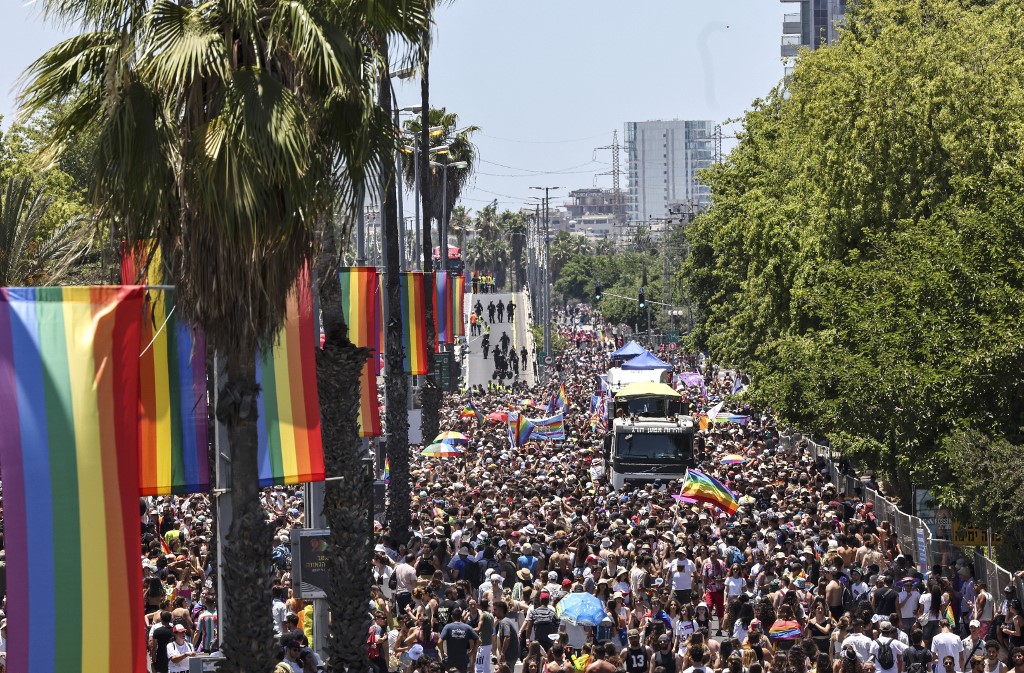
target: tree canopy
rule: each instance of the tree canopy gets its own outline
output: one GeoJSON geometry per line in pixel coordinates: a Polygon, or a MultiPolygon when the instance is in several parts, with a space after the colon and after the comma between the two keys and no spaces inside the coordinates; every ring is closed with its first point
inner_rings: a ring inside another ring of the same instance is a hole
{"type": "MultiPolygon", "coordinates": [[[[706,171],[701,179],[712,187],[713,205],[688,230],[689,256],[683,271],[687,291],[699,311],[692,344],[754,374],[753,396],[802,428],[827,434],[843,449],[886,471],[905,491],[912,480],[939,485],[974,478],[954,469],[963,446],[948,439],[970,429],[997,442],[1020,443],[1024,413],[1024,335],[1020,318],[1024,291],[1024,171],[1024,80],[1024,45],[1018,35],[1024,12],[1019,1],[863,0],[855,4],[838,45],[800,55],[791,77],[745,115],[738,145],[724,164],[706,171]]],[[[967,495],[954,504],[968,523],[976,503],[967,495]]]]}

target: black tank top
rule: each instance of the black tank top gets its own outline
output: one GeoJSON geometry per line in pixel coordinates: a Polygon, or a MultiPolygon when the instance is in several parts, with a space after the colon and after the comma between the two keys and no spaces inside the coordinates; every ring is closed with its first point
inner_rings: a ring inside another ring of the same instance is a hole
{"type": "Polygon", "coordinates": [[[648,668],[647,651],[644,646],[637,651],[627,647],[627,654],[625,664],[626,671],[629,673],[642,673],[646,672],[648,668]]]}
{"type": "Polygon", "coordinates": [[[655,668],[660,667],[664,668],[665,673],[676,673],[676,660],[675,655],[672,651],[666,652],[657,651],[654,657],[655,668]]]}

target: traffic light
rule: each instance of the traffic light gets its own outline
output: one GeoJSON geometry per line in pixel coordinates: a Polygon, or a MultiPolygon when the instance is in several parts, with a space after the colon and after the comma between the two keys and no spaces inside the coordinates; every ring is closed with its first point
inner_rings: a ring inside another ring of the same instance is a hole
{"type": "Polygon", "coordinates": [[[638,296],[639,308],[642,309],[646,308],[645,290],[643,286],[640,286],[638,296]]]}
{"type": "Polygon", "coordinates": [[[595,286],[595,301],[600,302],[602,298],[603,290],[601,282],[597,282],[595,286]]]}

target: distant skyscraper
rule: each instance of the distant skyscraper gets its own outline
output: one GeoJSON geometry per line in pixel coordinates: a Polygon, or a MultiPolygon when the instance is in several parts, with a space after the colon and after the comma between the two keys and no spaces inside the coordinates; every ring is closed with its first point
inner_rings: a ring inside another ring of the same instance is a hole
{"type": "Polygon", "coordinates": [[[789,13],[784,16],[781,55],[786,58],[795,56],[800,48],[816,49],[822,46],[834,43],[838,38],[838,28],[842,23],[848,6],[853,0],[781,0],[782,2],[799,3],[799,12],[789,13]]]}
{"type": "Polygon", "coordinates": [[[698,181],[697,172],[713,165],[715,149],[715,121],[702,121],[669,120],[665,121],[628,122],[625,126],[628,186],[627,205],[627,219],[635,222],[668,217],[670,202],[693,201],[702,209],[710,205],[710,188],[698,181]]]}

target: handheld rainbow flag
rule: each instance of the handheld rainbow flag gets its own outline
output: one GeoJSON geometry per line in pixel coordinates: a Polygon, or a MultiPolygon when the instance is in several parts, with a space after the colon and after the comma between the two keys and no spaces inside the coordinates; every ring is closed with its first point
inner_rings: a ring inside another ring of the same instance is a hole
{"type": "Polygon", "coordinates": [[[951,628],[956,628],[956,620],[952,610],[951,604],[947,604],[944,611],[944,616],[951,628]]]}
{"type": "Polygon", "coordinates": [[[452,328],[451,333],[453,337],[465,336],[465,318],[464,311],[465,277],[462,275],[453,275],[451,284],[452,292],[451,309],[450,313],[452,322],[452,328]]]}
{"type": "Polygon", "coordinates": [[[518,413],[513,419],[511,413],[509,420],[509,436],[513,446],[517,447],[523,445],[529,438],[535,426],[526,418],[524,414],[518,413]]]}
{"type": "Polygon", "coordinates": [[[257,356],[256,381],[261,389],[257,402],[258,412],[258,468],[260,486],[321,481],[325,478],[314,348],[316,347],[311,287],[308,270],[304,270],[288,298],[286,319],[273,348],[257,356]]]}
{"type": "MultiPolygon", "coordinates": [[[[201,331],[186,324],[176,313],[175,292],[151,287],[147,291],[141,339],[144,351],[140,356],[139,437],[140,494],[145,495],[168,495],[210,491],[210,486],[205,336],[201,331]]],[[[121,281],[125,286],[145,282],[150,286],[159,286],[167,283],[159,248],[153,250],[147,265],[145,249],[141,246],[131,253],[126,250],[122,257],[121,281]]]]}
{"type": "Polygon", "coordinates": [[[701,472],[692,469],[687,471],[681,490],[680,495],[716,506],[730,515],[734,515],[739,506],[738,502],[734,494],[717,480],[701,472]]]}
{"type": "Polygon", "coordinates": [[[400,276],[400,286],[403,338],[403,344],[405,356],[404,371],[409,374],[422,375],[427,373],[428,357],[426,342],[425,303],[425,274],[421,272],[402,272],[400,276]]]}
{"type": "Polygon", "coordinates": [[[436,347],[443,343],[449,343],[453,342],[451,327],[452,320],[451,311],[451,292],[449,286],[449,274],[445,271],[434,271],[434,310],[433,314],[436,338],[436,347]]]}
{"type": "Polygon", "coordinates": [[[483,426],[484,418],[482,414],[475,406],[471,400],[469,400],[460,413],[460,418],[475,418],[479,425],[483,426]]]}
{"type": "Polygon", "coordinates": [[[769,629],[768,637],[772,640],[794,640],[801,637],[802,631],[798,622],[791,620],[776,620],[769,629]]]}
{"type": "Polygon", "coordinates": [[[349,338],[355,346],[368,348],[372,351],[363,368],[360,378],[360,401],[357,419],[360,437],[376,437],[382,434],[376,382],[378,371],[378,355],[381,351],[379,302],[380,286],[376,267],[349,267],[340,270],[342,312],[349,331],[349,338]]]}
{"type": "Polygon", "coordinates": [[[48,673],[94,670],[145,673],[146,653],[140,600],[138,418],[139,360],[145,289],[138,287],[62,287],[0,289],[0,422],[0,467],[3,473],[8,613],[20,615],[7,629],[7,664],[9,670],[48,673]]]}
{"type": "Polygon", "coordinates": [[[386,455],[385,459],[383,475],[383,480],[385,484],[389,483],[390,477],[390,459],[386,455]]]}

